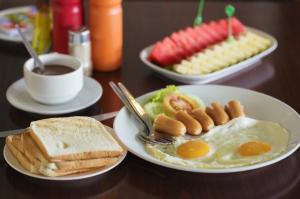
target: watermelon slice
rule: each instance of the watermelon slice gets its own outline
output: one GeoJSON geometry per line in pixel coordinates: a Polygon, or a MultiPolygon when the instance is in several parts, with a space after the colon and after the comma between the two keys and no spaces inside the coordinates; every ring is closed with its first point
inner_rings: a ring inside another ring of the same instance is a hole
{"type": "Polygon", "coordinates": [[[245,31],[245,27],[244,26],[237,18],[233,17],[232,20],[232,25],[233,31],[235,34],[236,35],[241,33],[245,31]]]}
{"type": "Polygon", "coordinates": [[[197,26],[198,27],[194,27],[196,33],[200,35],[198,36],[200,36],[205,40],[206,40],[209,45],[215,43],[216,43],[216,39],[211,36],[202,28],[197,26]]]}
{"type": "Polygon", "coordinates": [[[222,39],[221,35],[213,29],[209,28],[211,27],[206,24],[204,22],[201,26],[201,27],[203,30],[204,31],[213,38],[215,42],[214,43],[221,41],[222,39]]]}
{"type": "MultiPolygon", "coordinates": [[[[245,31],[244,26],[237,18],[233,17],[232,20],[232,34],[235,36],[245,31]]],[[[218,26],[223,28],[223,29],[227,30],[228,33],[228,20],[226,19],[222,19],[217,22],[218,26]]]]}
{"type": "Polygon", "coordinates": [[[185,39],[180,36],[178,32],[174,32],[176,33],[172,33],[171,37],[170,37],[178,47],[180,47],[184,50],[185,54],[185,57],[192,55],[194,52],[189,43],[185,39]]]}
{"type": "Polygon", "coordinates": [[[206,40],[201,36],[200,35],[199,33],[198,35],[194,28],[189,27],[185,30],[187,33],[188,34],[195,39],[199,48],[199,50],[203,49],[204,48],[208,45],[208,41],[206,40]]]}
{"type": "MultiPolygon", "coordinates": [[[[169,36],[160,41],[155,44],[149,56],[149,60],[156,63],[161,66],[167,67],[180,62],[181,60],[186,58],[204,49],[208,46],[213,45],[217,43],[226,39],[228,35],[228,19],[222,19],[217,21],[212,21],[208,24],[204,23],[200,26],[190,27],[173,33],[169,36]]],[[[233,35],[235,36],[245,31],[244,25],[236,18],[234,16],[232,19],[232,27],[233,35]]]]}
{"type": "Polygon", "coordinates": [[[173,63],[177,63],[181,60],[180,57],[176,56],[170,44],[166,42],[160,42],[156,43],[151,53],[150,60],[163,66],[166,67],[173,64],[173,63]]]}
{"type": "Polygon", "coordinates": [[[221,41],[225,39],[227,37],[228,31],[228,30],[220,26],[218,26],[218,24],[214,21],[213,21],[209,23],[208,26],[220,35],[221,41]]]}
{"type": "Polygon", "coordinates": [[[198,48],[195,40],[190,35],[186,34],[186,32],[182,30],[181,29],[178,33],[181,38],[181,39],[185,40],[185,42],[189,44],[191,51],[192,49],[193,54],[198,51],[198,48]]]}
{"type": "Polygon", "coordinates": [[[173,50],[174,48],[174,52],[175,56],[180,57],[178,58],[182,59],[186,58],[186,55],[184,49],[181,49],[183,48],[177,46],[169,37],[165,37],[163,41],[163,43],[167,43],[167,45],[169,45],[173,50]]]}

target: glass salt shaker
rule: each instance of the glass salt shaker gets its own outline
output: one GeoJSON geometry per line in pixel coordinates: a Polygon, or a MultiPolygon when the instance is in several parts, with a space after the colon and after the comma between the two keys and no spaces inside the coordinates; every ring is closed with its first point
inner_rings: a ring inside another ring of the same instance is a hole
{"type": "Polygon", "coordinates": [[[90,76],[92,73],[91,53],[90,31],[89,30],[85,28],[81,28],[80,30],[76,31],[69,31],[68,37],[69,43],[68,41],[68,46],[69,54],[78,58],[82,62],[83,66],[84,74],[88,76],[90,76]]]}

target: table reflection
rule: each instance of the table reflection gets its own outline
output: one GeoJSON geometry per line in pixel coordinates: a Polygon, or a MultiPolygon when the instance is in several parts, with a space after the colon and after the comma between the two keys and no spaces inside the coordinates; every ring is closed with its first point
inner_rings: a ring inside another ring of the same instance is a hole
{"type": "Polygon", "coordinates": [[[222,174],[205,174],[179,171],[165,168],[145,162],[145,161],[131,157],[136,162],[128,165],[128,173],[125,184],[127,190],[128,190],[139,198],[220,198],[224,199],[239,198],[247,199],[260,198],[268,199],[269,198],[279,198],[283,195],[286,194],[299,182],[300,174],[297,169],[300,166],[297,160],[297,155],[294,154],[284,160],[269,166],[263,168],[250,171],[236,173],[222,174]]]}
{"type": "Polygon", "coordinates": [[[22,197],[43,198],[64,198],[67,191],[69,198],[96,198],[101,199],[118,198],[118,190],[121,185],[126,177],[127,173],[126,166],[124,169],[121,165],[106,173],[93,177],[81,180],[69,181],[54,181],[42,180],[29,177],[19,173],[15,171],[11,168],[7,166],[6,173],[6,179],[12,189],[16,190],[20,193],[22,197]],[[51,189],[51,192],[47,191],[51,189]]]}

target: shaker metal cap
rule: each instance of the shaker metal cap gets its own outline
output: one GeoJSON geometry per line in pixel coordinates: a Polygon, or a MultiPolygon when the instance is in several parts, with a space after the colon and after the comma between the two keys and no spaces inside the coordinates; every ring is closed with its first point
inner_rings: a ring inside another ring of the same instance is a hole
{"type": "Polygon", "coordinates": [[[81,44],[87,42],[91,41],[90,40],[90,32],[86,27],[82,27],[82,28],[76,31],[70,30],[68,33],[68,37],[69,43],[77,44],[81,44]]]}

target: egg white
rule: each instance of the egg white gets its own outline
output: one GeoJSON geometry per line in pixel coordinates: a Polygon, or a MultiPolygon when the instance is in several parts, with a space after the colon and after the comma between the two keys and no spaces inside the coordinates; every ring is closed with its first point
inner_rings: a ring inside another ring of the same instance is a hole
{"type": "Polygon", "coordinates": [[[198,168],[228,168],[244,166],[266,161],[271,159],[281,154],[287,147],[289,136],[289,132],[277,123],[268,121],[261,121],[245,117],[241,117],[231,120],[226,124],[215,127],[207,133],[201,136],[187,136],[179,137],[173,145],[154,145],[146,144],[145,147],[150,154],[159,160],[173,164],[198,168]],[[178,156],[176,152],[179,145],[192,139],[201,139],[209,145],[210,152],[203,157],[194,159],[184,159],[178,156]],[[249,156],[243,157],[237,153],[239,146],[250,141],[260,141],[268,144],[272,147],[271,151],[261,154],[262,155],[249,156]]]}

